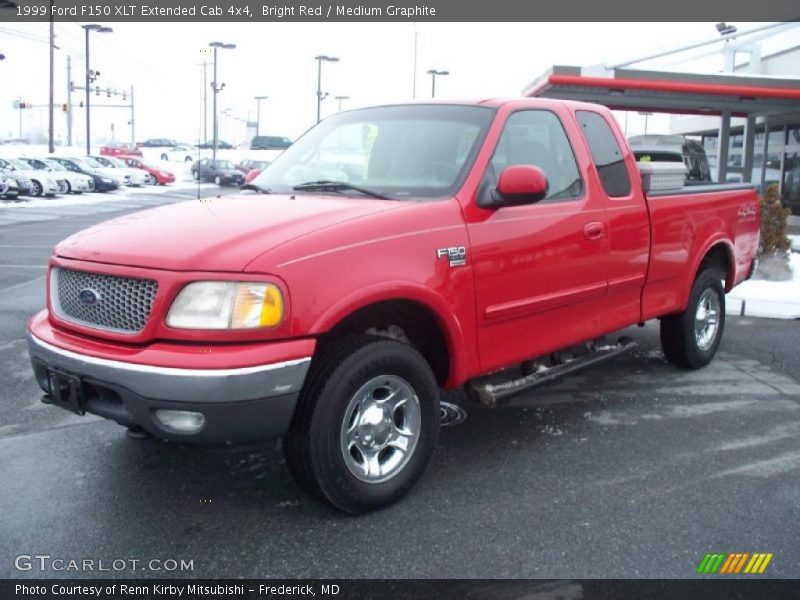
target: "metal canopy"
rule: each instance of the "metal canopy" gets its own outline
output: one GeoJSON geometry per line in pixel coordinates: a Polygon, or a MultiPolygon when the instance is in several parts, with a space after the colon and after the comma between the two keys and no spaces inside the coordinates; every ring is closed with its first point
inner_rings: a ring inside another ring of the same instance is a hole
{"type": "Polygon", "coordinates": [[[616,110],[625,110],[706,115],[722,115],[727,112],[733,116],[750,117],[777,115],[800,111],[800,79],[733,75],[709,75],[628,69],[607,69],[600,67],[583,68],[568,66],[555,66],[523,90],[524,96],[568,99],[599,103],[616,110]]]}

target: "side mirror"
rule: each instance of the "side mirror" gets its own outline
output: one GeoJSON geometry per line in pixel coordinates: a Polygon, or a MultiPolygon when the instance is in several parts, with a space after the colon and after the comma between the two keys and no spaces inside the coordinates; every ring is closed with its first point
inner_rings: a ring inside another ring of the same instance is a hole
{"type": "Polygon", "coordinates": [[[545,174],[540,168],[529,165],[513,165],[506,168],[501,172],[496,187],[490,191],[479,205],[485,208],[500,208],[506,206],[515,206],[535,203],[546,197],[548,190],[548,182],[545,174]]]}

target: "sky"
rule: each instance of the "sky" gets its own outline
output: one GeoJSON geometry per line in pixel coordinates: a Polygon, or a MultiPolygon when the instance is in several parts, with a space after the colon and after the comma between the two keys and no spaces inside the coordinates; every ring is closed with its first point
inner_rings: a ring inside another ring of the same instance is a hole
{"type": "MultiPolygon", "coordinates": [[[[343,109],[412,99],[415,32],[417,39],[416,99],[430,98],[429,68],[451,71],[449,76],[437,78],[437,98],[454,99],[518,96],[523,88],[554,64],[585,66],[620,62],[718,36],[713,23],[245,23],[214,24],[188,23],[110,23],[113,33],[91,35],[91,68],[102,73],[96,83],[102,88],[135,89],[137,142],[150,137],[165,137],[193,143],[202,137],[203,93],[201,62],[212,57],[206,50],[209,42],[236,43],[236,49],[219,51],[219,82],[227,84],[218,97],[220,112],[226,108],[241,121],[220,117],[220,138],[236,142],[245,140],[244,120],[256,118],[256,94],[269,96],[261,105],[261,133],[297,137],[316,121],[317,54],[340,57],[340,62],[323,64],[323,90],[331,95],[323,103],[323,117],[339,109],[335,96],[350,96],[343,103],[343,109]]],[[[23,111],[23,134],[47,130],[48,64],[48,23],[0,23],[0,53],[7,55],[0,67],[0,138],[19,136],[19,112],[11,107],[16,98],[42,107],[23,111]]],[[[57,139],[66,139],[66,118],[60,106],[67,101],[66,56],[72,56],[72,79],[83,86],[84,68],[84,32],[77,22],[56,23],[55,101],[57,139]]],[[[121,99],[92,95],[92,130],[95,143],[111,140],[112,133],[117,141],[130,141],[129,110],[102,106],[121,103],[121,99]]],[[[722,69],[722,55],[716,52],[696,60],[690,69],[676,57],[645,63],[640,66],[717,72],[722,69]]],[[[84,92],[73,93],[73,139],[82,143],[85,129],[84,110],[77,106],[84,92]]],[[[666,132],[667,117],[658,115],[649,118],[649,133],[666,132]]],[[[628,120],[628,134],[642,133],[645,119],[632,112],[628,120]]],[[[211,93],[208,89],[208,132],[211,137],[211,93]]],[[[742,30],[756,24],[734,23],[742,30]]],[[[208,66],[208,83],[212,78],[212,68],[208,66]]],[[[800,37],[800,28],[790,34],[800,37]]]]}

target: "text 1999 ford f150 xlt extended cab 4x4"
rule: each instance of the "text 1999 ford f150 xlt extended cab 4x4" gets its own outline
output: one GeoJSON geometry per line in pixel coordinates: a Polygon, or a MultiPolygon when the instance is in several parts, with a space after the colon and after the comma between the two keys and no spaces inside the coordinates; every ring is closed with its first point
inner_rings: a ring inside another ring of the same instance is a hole
{"type": "Polygon", "coordinates": [[[723,332],[725,293],[751,274],[759,241],[759,207],[752,187],[701,185],[672,192],[647,192],[632,154],[610,111],[600,106],[552,100],[513,100],[386,106],[339,113],[310,130],[253,180],[259,192],[176,204],[125,216],[80,232],[57,245],[49,264],[47,308],[29,322],[29,346],[34,371],[48,402],[81,413],[94,413],[167,440],[207,443],[282,436],[287,465],[303,489],[345,511],[358,512],[382,506],[402,496],[422,475],[438,439],[440,390],[466,386],[472,396],[488,404],[624,350],[629,344],[596,341],[612,331],[658,317],[667,360],[683,368],[701,368],[715,356],[723,332]]]}

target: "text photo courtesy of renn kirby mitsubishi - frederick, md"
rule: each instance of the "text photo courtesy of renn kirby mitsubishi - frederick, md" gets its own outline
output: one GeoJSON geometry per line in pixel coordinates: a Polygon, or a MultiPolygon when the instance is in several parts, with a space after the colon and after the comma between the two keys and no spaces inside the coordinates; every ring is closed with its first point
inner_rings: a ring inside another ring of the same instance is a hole
{"type": "Polygon", "coordinates": [[[800,10],[788,0],[752,4],[570,0],[558,3],[367,0],[351,4],[327,0],[0,0],[0,380],[0,599],[268,599],[291,598],[659,599],[800,598],[800,487],[800,10]]]}

